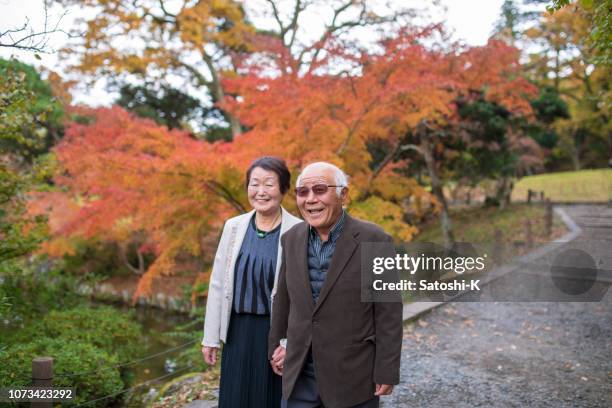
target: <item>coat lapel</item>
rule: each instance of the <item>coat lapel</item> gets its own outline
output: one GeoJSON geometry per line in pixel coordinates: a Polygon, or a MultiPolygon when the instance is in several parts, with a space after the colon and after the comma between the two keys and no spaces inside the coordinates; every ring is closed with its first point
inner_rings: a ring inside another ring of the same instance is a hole
{"type": "MultiPolygon", "coordinates": [[[[308,242],[309,226],[306,222],[298,227],[300,227],[299,233],[294,245],[292,253],[295,254],[295,264],[297,265],[296,276],[298,276],[304,286],[304,291],[303,293],[308,295],[306,302],[310,310],[314,310],[314,305],[312,301],[312,292],[308,269],[308,242]]],[[[291,273],[291,271],[287,269],[286,273],[291,273]]]]}
{"type": "Polygon", "coordinates": [[[283,250],[280,239],[285,233],[295,225],[301,221],[293,216],[282,207],[281,208],[282,214],[280,234],[278,245],[277,260],[275,271],[275,276],[278,277],[280,269],[282,258],[282,252],[283,250]]]}
{"type": "Polygon", "coordinates": [[[252,210],[247,213],[243,214],[236,224],[235,226],[236,230],[236,238],[233,244],[231,255],[232,255],[232,266],[231,271],[233,272],[234,264],[242,245],[245,235],[250,223],[251,219],[255,212],[255,210],[252,210]]]}
{"type": "MultiPolygon", "coordinates": [[[[356,237],[360,234],[354,228],[354,222],[352,218],[346,214],[345,225],[340,237],[337,242],[330,266],[313,313],[317,311],[321,306],[337,280],[344,270],[346,265],[357,248],[359,243],[356,237]]],[[[305,272],[308,276],[308,271],[305,272]]]]}
{"type": "MultiPolygon", "coordinates": [[[[251,218],[255,212],[255,210],[253,210],[240,216],[236,223],[232,228],[229,246],[229,255],[226,273],[226,279],[228,283],[226,286],[227,289],[233,288],[234,282],[234,271],[237,257],[241,248],[251,218]]],[[[233,293],[228,293],[229,296],[233,296],[233,293]]]]}
{"type": "Polygon", "coordinates": [[[281,239],[284,234],[295,225],[301,222],[301,220],[293,216],[282,207],[281,206],[282,215],[280,235],[278,243],[277,252],[277,260],[276,264],[275,273],[274,284],[271,296],[273,297],[276,295],[278,280],[280,273],[280,268],[282,264],[283,250],[281,243],[281,239]]]}

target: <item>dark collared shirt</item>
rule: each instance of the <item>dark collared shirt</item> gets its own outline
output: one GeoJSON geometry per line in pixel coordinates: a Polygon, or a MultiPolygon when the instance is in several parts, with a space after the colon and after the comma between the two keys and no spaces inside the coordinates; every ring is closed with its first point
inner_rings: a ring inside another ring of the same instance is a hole
{"type": "Polygon", "coordinates": [[[310,227],[309,231],[308,246],[308,268],[313,301],[316,304],[327,274],[336,245],[336,243],[342,232],[345,220],[345,212],[343,211],[339,219],[330,231],[327,241],[323,242],[320,237],[315,228],[310,227]]]}

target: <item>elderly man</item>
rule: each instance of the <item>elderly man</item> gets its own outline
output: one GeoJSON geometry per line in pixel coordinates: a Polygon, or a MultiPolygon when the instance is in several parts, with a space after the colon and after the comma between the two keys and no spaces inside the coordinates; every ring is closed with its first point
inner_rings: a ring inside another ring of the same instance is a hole
{"type": "Polygon", "coordinates": [[[274,302],[269,340],[269,357],[274,370],[283,377],[283,397],[288,408],[325,407],[329,408],[358,407],[379,407],[379,396],[391,394],[394,384],[398,384],[402,334],[402,302],[363,302],[361,296],[360,244],[367,242],[391,242],[391,238],[376,225],[353,218],[342,209],[348,195],[347,177],[339,168],[328,163],[318,162],[306,166],[298,178],[296,191],[298,208],[306,222],[297,225],[285,234],[281,240],[284,249],[277,292],[274,302]]]}

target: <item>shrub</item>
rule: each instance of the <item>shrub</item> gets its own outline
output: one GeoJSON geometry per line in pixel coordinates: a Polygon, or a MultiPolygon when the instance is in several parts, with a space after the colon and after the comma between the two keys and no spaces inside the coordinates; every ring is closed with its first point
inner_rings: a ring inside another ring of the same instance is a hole
{"type": "MultiPolygon", "coordinates": [[[[26,386],[30,384],[32,359],[37,356],[49,356],[54,358],[53,368],[54,376],[53,383],[54,387],[75,387],[76,403],[81,403],[120,392],[124,387],[119,370],[111,367],[117,364],[117,358],[111,354],[92,345],[84,342],[70,340],[61,338],[38,338],[31,342],[22,344],[17,343],[0,352],[0,386],[4,387],[13,386],[26,386]],[[75,376],[66,376],[74,373],[82,373],[75,376]]],[[[95,407],[107,407],[117,398],[109,398],[88,406],[95,407]]]]}
{"type": "Polygon", "coordinates": [[[137,356],[141,346],[141,326],[133,320],[132,313],[121,312],[109,306],[90,307],[86,306],[81,306],[65,311],[52,311],[45,315],[42,320],[25,329],[19,334],[19,338],[28,342],[34,335],[52,338],[61,338],[68,342],[82,342],[99,348],[110,355],[117,357],[118,361],[122,363],[132,359],[137,356]]]}
{"type": "Polygon", "coordinates": [[[77,281],[74,277],[66,276],[55,270],[42,271],[44,264],[30,265],[24,260],[12,262],[5,262],[0,265],[0,289],[10,301],[12,308],[9,318],[19,317],[21,320],[36,319],[42,314],[54,309],[65,310],[82,303],[83,299],[76,292],[77,281]]]}

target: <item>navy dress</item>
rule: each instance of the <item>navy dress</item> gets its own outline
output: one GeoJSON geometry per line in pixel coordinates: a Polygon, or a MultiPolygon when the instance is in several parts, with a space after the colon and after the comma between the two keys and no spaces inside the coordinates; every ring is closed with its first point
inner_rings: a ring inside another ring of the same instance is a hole
{"type": "Polygon", "coordinates": [[[267,358],[268,336],[270,325],[270,299],[274,283],[280,226],[262,236],[258,235],[253,215],[245,236],[235,266],[233,306],[228,331],[227,340],[222,352],[219,400],[219,408],[280,408],[282,388],[282,378],[273,372],[267,358]]]}

